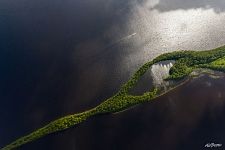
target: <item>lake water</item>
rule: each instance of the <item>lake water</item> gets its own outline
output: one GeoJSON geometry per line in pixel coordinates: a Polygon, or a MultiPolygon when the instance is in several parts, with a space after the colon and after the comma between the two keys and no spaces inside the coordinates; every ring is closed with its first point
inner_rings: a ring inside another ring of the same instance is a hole
{"type": "MultiPolygon", "coordinates": [[[[83,111],[95,106],[118,91],[122,83],[126,82],[135,70],[147,61],[163,53],[181,49],[194,50],[211,49],[225,44],[225,0],[197,0],[193,1],[177,0],[57,0],[41,0],[37,1],[31,0],[22,0],[18,1],[8,0],[0,0],[0,7],[0,110],[0,147],[44,125],[50,121],[63,116],[83,111]]],[[[224,106],[225,95],[224,90],[224,79],[214,79],[204,76],[191,82],[153,102],[139,106],[119,114],[103,116],[92,118],[75,128],[43,138],[21,148],[31,150],[47,149],[64,150],[127,149],[203,149],[205,144],[213,142],[225,144],[223,136],[225,131],[224,106]]],[[[143,89],[148,89],[145,83],[143,89]]]]}

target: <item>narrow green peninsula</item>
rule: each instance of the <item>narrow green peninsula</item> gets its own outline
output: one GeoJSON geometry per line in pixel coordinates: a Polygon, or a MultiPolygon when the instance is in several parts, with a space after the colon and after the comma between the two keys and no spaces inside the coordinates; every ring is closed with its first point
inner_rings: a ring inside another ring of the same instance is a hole
{"type": "Polygon", "coordinates": [[[103,102],[94,108],[90,110],[84,111],[84,112],[66,116],[51,122],[42,128],[38,129],[31,133],[16,140],[10,144],[2,148],[1,150],[9,150],[17,148],[29,142],[31,142],[49,134],[67,129],[76,125],[84,121],[90,117],[100,114],[105,114],[119,112],[123,110],[127,109],[138,104],[144,103],[152,100],[161,95],[156,87],[147,92],[142,95],[138,95],[138,96],[130,94],[131,89],[135,87],[136,83],[138,82],[142,75],[144,75],[147,70],[150,69],[153,64],[157,63],[162,61],[171,60],[175,61],[174,65],[171,68],[169,72],[169,77],[164,80],[179,80],[189,76],[191,72],[192,72],[196,69],[201,68],[205,68],[225,72],[225,46],[211,50],[203,51],[177,51],[163,54],[148,62],[139,68],[134,74],[121,88],[116,94],[103,102]]]}

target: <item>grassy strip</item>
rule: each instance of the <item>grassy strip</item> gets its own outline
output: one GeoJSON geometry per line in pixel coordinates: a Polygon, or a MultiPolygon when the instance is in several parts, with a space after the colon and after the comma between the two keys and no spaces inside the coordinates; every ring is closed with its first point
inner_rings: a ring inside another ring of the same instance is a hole
{"type": "Polygon", "coordinates": [[[42,137],[55,132],[62,131],[80,123],[84,121],[88,118],[97,114],[114,113],[127,109],[135,105],[149,101],[168,92],[168,90],[162,94],[158,94],[158,89],[156,88],[149,92],[144,93],[143,95],[137,96],[130,95],[129,92],[137,83],[141,77],[153,64],[161,61],[170,60],[174,60],[176,61],[174,65],[170,70],[170,75],[166,80],[175,80],[182,79],[188,76],[194,69],[199,68],[207,68],[221,71],[225,71],[225,46],[208,51],[177,51],[170,53],[163,54],[159,56],[152,61],[148,62],[138,69],[131,78],[131,79],[126,82],[121,88],[118,93],[106,100],[104,102],[92,109],[84,112],[72,115],[67,116],[54,121],[39,129],[26,136],[20,138],[0,150],[9,150],[14,149],[29,142],[31,142],[42,137]]]}
{"type": "Polygon", "coordinates": [[[88,118],[95,115],[100,114],[119,112],[120,111],[141,103],[146,102],[154,98],[157,94],[157,90],[156,88],[149,92],[147,92],[140,96],[136,96],[130,95],[128,93],[130,89],[134,87],[140,77],[150,68],[153,63],[149,62],[142,66],[133,76],[121,89],[119,92],[96,107],[88,111],[83,112],[78,114],[71,115],[61,118],[50,123],[42,128],[39,129],[26,136],[20,138],[0,150],[9,150],[14,149],[29,142],[31,142],[42,137],[55,132],[62,131],[66,129],[76,125],[84,121],[88,118]]]}

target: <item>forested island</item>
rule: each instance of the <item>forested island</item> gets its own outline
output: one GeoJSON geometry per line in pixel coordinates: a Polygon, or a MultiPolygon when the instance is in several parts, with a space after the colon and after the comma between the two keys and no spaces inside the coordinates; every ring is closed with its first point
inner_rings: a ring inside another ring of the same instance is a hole
{"type": "Polygon", "coordinates": [[[126,83],[122,85],[120,89],[117,93],[100,104],[94,108],[77,114],[69,115],[51,122],[45,126],[31,133],[16,140],[10,144],[0,150],[9,150],[14,149],[29,142],[31,142],[49,134],[67,129],[72,127],[84,121],[90,117],[101,114],[116,113],[127,109],[138,104],[144,103],[153,100],[157,97],[170,91],[169,90],[163,93],[160,93],[158,88],[156,87],[138,96],[130,94],[131,89],[133,89],[136,85],[139,80],[153,64],[163,61],[170,60],[176,61],[169,71],[169,76],[164,80],[179,80],[184,79],[190,76],[193,71],[197,69],[202,68],[225,72],[225,46],[223,46],[218,48],[210,50],[202,51],[175,51],[170,53],[166,53],[161,55],[150,61],[141,66],[126,83]]]}

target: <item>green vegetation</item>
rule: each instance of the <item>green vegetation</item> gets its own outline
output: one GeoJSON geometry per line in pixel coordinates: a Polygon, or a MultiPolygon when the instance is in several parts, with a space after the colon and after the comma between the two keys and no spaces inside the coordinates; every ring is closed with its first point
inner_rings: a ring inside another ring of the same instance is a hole
{"type": "Polygon", "coordinates": [[[62,131],[78,124],[84,121],[88,118],[95,115],[102,114],[119,112],[123,110],[127,109],[135,105],[150,101],[161,95],[156,88],[139,96],[136,96],[129,94],[130,90],[134,87],[141,77],[152,65],[158,62],[168,60],[174,60],[176,61],[174,65],[170,70],[170,76],[165,80],[176,80],[184,78],[188,76],[194,69],[201,68],[207,68],[221,71],[225,71],[225,46],[208,51],[177,51],[170,53],[163,54],[159,56],[152,61],[148,62],[138,69],[128,82],[123,85],[119,91],[115,95],[104,101],[104,102],[92,109],[84,112],[64,117],[49,123],[49,124],[37,130],[26,136],[20,138],[0,150],[9,150],[14,149],[29,142],[33,141],[47,135],[55,132],[62,131]]]}
{"type": "Polygon", "coordinates": [[[176,61],[174,65],[170,70],[170,76],[166,79],[169,80],[174,80],[181,79],[188,76],[194,69],[201,68],[206,68],[215,70],[224,71],[225,66],[223,65],[224,63],[225,50],[225,46],[211,50],[205,51],[180,51],[169,53],[163,54],[152,61],[155,63],[160,61],[169,60],[174,60],[176,61]]]}
{"type": "Polygon", "coordinates": [[[208,68],[214,70],[225,72],[225,57],[223,57],[221,58],[216,60],[208,64],[199,65],[203,68],[208,68]]]}

